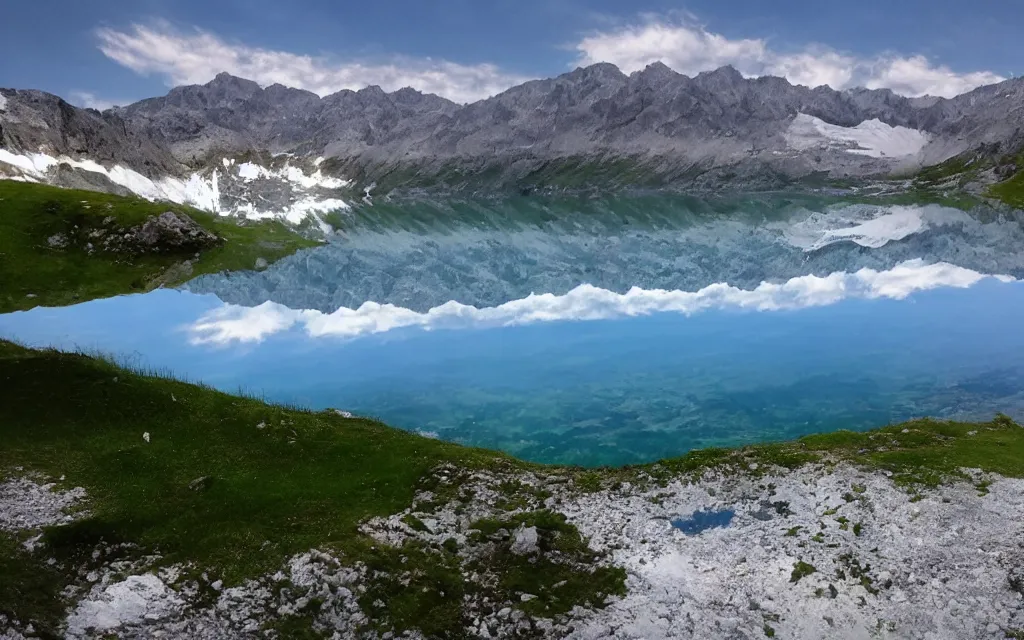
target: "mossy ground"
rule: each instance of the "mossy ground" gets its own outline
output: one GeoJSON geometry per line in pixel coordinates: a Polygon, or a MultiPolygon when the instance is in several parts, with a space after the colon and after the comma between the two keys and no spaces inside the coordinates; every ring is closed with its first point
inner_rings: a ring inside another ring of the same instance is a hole
{"type": "Polygon", "coordinates": [[[185,206],[87,191],[69,190],[37,184],[0,180],[0,313],[40,306],[60,306],[120,294],[144,291],[163,275],[170,275],[163,283],[172,285],[190,277],[226,270],[252,269],[258,257],[271,262],[316,243],[303,237],[276,221],[248,222],[244,224],[185,206]],[[193,253],[168,252],[140,255],[94,250],[91,254],[78,244],[62,249],[49,246],[47,239],[57,234],[86,237],[91,230],[104,228],[103,220],[113,216],[116,228],[132,227],[166,211],[185,213],[208,230],[225,239],[222,245],[201,252],[190,268],[176,276],[169,270],[193,258],[193,253]]]}

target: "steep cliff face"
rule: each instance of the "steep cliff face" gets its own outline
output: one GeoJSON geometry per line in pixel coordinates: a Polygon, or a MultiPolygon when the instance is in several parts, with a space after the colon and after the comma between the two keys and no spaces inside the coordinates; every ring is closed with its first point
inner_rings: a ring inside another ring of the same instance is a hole
{"type": "Polygon", "coordinates": [[[177,171],[177,164],[158,141],[137,130],[134,124],[109,111],[103,114],[95,110],[74,107],[58,97],[41,91],[0,89],[0,148],[12,153],[30,152],[77,158],[85,157],[103,164],[119,164],[132,167],[143,173],[164,174],[177,171]]]}

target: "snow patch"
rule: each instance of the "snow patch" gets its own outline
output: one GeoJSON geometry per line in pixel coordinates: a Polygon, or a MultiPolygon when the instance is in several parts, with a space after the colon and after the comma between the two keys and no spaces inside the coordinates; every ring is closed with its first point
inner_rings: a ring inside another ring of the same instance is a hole
{"type": "Polygon", "coordinates": [[[217,171],[213,172],[209,180],[203,178],[198,174],[194,174],[184,181],[176,178],[168,177],[155,181],[131,169],[118,165],[108,168],[90,159],[78,160],[66,157],[57,158],[44,154],[15,154],[0,148],[0,161],[15,167],[33,179],[45,181],[48,171],[61,164],[66,164],[74,168],[102,175],[106,177],[112,182],[148,200],[166,200],[180,204],[189,204],[219,213],[219,193],[217,187],[217,171]]]}
{"type": "Polygon", "coordinates": [[[43,154],[28,154],[22,155],[14,154],[4,149],[0,149],[0,163],[5,163],[25,172],[34,178],[41,177],[52,167],[58,164],[55,159],[43,154]]]}
{"type": "Polygon", "coordinates": [[[962,211],[938,205],[881,207],[861,205],[851,205],[823,212],[811,213],[805,220],[792,224],[774,226],[781,229],[787,242],[808,252],[839,242],[849,241],[868,248],[879,248],[893,241],[898,241],[931,228],[956,224],[968,224],[973,220],[962,211]]]}
{"type": "Polygon", "coordinates": [[[238,176],[244,180],[249,181],[270,175],[269,171],[261,166],[248,162],[238,164],[238,176]]]}
{"type": "Polygon", "coordinates": [[[273,334],[286,331],[298,325],[311,337],[354,337],[406,327],[419,327],[426,330],[450,328],[508,326],[541,322],[595,320],[673,312],[687,315],[713,309],[741,309],[761,311],[796,309],[828,305],[850,298],[879,298],[902,299],[915,292],[941,287],[967,288],[989,276],[1005,282],[1014,280],[1008,276],[990,276],[947,263],[928,264],[916,258],[883,272],[864,268],[853,273],[837,272],[823,277],[812,275],[799,276],[780,284],[764,282],[752,290],[744,290],[725,283],[715,283],[695,292],[632,288],[624,295],[584,283],[563,295],[535,294],[494,307],[478,308],[451,300],[424,313],[386,303],[365,302],[357,309],[341,308],[329,314],[314,310],[295,310],[269,301],[253,308],[227,304],[205,315],[188,328],[192,344],[225,344],[233,342],[258,342],[273,334]]]}
{"type": "Polygon", "coordinates": [[[827,123],[819,118],[802,113],[798,113],[784,135],[787,143],[791,148],[801,151],[816,148],[840,148],[850,153],[877,158],[892,158],[916,155],[929,143],[931,137],[928,133],[900,126],[894,127],[875,119],[865,121],[854,127],[844,127],[827,123]]]}
{"type": "Polygon", "coordinates": [[[333,229],[317,215],[350,208],[346,202],[335,198],[317,199],[313,197],[305,197],[294,202],[282,209],[266,210],[261,211],[250,203],[238,206],[235,211],[250,219],[256,220],[263,219],[283,219],[294,224],[298,224],[313,215],[321,230],[329,234],[333,229]]]}
{"type": "MultiPolygon", "coordinates": [[[[51,169],[64,163],[81,170],[101,174],[114,183],[148,200],[164,200],[180,204],[185,204],[221,215],[240,215],[250,219],[283,219],[297,225],[312,215],[324,233],[329,233],[333,230],[321,219],[320,214],[349,208],[348,204],[338,198],[322,198],[309,194],[302,194],[287,204],[276,206],[267,201],[257,204],[258,196],[228,198],[235,203],[225,206],[219,181],[220,177],[216,169],[207,177],[199,173],[193,173],[185,180],[168,176],[155,181],[131,169],[117,165],[109,169],[92,160],[77,160],[66,157],[55,158],[44,154],[15,154],[0,148],[0,163],[14,167],[17,171],[12,178],[20,181],[45,182],[51,169]]],[[[279,171],[270,170],[249,162],[238,165],[237,175],[246,183],[261,178],[276,178],[287,182],[299,190],[324,189],[339,189],[348,185],[350,181],[326,176],[318,169],[309,176],[295,166],[287,166],[279,171]]],[[[234,166],[234,159],[223,158],[221,163],[226,170],[234,166]]]]}
{"type": "MultiPolygon", "coordinates": [[[[221,199],[217,171],[213,171],[211,176],[208,180],[197,173],[193,174],[185,181],[169,177],[162,179],[159,187],[166,196],[164,199],[181,204],[189,204],[198,208],[223,215],[231,213],[221,207],[221,199]]],[[[158,197],[150,199],[161,199],[158,197]]]]}
{"type": "MultiPolygon", "coordinates": [[[[238,165],[238,176],[247,182],[259,179],[276,178],[283,180],[303,189],[321,188],[328,189],[339,189],[349,185],[351,181],[325,176],[319,168],[311,174],[307,175],[301,168],[288,164],[280,169],[269,169],[253,163],[246,162],[238,165]]],[[[324,158],[318,158],[314,165],[318,167],[324,158]]]]}
{"type": "Polygon", "coordinates": [[[286,166],[283,172],[283,177],[287,180],[304,188],[321,187],[327,189],[337,189],[342,188],[350,184],[350,181],[324,176],[319,169],[309,176],[305,175],[298,167],[286,166]]]}
{"type": "Polygon", "coordinates": [[[0,94],[0,111],[5,111],[8,103],[6,97],[2,94],[0,94]]]}

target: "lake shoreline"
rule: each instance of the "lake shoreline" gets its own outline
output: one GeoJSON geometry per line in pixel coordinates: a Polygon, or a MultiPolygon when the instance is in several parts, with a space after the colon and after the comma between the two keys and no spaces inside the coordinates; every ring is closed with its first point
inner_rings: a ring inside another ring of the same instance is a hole
{"type": "Polygon", "coordinates": [[[852,637],[871,629],[897,637],[1004,637],[1024,626],[1016,513],[1024,507],[1024,429],[1004,416],[983,424],[919,421],[862,433],[841,432],[739,449],[707,449],[648,465],[598,469],[528,465],[499,454],[449,445],[332,412],[309,412],[272,406],[165,379],[146,377],[84,356],[26,350],[6,344],[0,362],[8,394],[35,388],[37,401],[20,407],[5,426],[3,528],[0,562],[50,581],[40,586],[66,594],[52,603],[21,600],[2,607],[8,639],[44,627],[80,638],[111,632],[137,638],[158,632],[195,637],[248,636],[276,629],[287,638],[298,629],[370,638],[414,628],[429,638],[451,633],[482,638],[522,631],[544,637],[586,638],[742,634],[787,637],[852,637]],[[373,492],[351,484],[333,499],[370,501],[351,516],[352,530],[332,516],[326,487],[290,484],[323,461],[335,476],[346,466],[325,439],[334,437],[385,457],[357,475],[373,492]],[[670,519],[713,508],[735,509],[733,523],[691,535],[673,528],[670,519]],[[224,547],[239,531],[262,530],[267,540],[246,537],[262,561],[252,564],[224,547]],[[412,474],[387,471],[404,449],[417,452],[412,474]],[[231,446],[236,457],[204,462],[203,451],[231,446]],[[63,389],[68,414],[49,386],[62,379],[80,381],[63,389]],[[724,579],[751,600],[715,596],[724,579]],[[291,494],[271,510],[259,490],[291,494]],[[207,510],[228,499],[243,518],[207,510]],[[163,407],[166,423],[129,407],[163,407]],[[126,463],[141,494],[118,480],[126,463]],[[289,456],[280,471],[262,461],[267,456],[289,456]],[[267,478],[245,480],[245,469],[254,463],[267,478]],[[228,538],[186,541],[190,530],[228,538]],[[934,602],[958,601],[936,617],[934,602]],[[410,484],[393,495],[387,487],[396,482],[410,484]],[[82,431],[85,424],[105,425],[96,432],[82,431]],[[129,461],[152,460],[148,471],[129,461]]]}

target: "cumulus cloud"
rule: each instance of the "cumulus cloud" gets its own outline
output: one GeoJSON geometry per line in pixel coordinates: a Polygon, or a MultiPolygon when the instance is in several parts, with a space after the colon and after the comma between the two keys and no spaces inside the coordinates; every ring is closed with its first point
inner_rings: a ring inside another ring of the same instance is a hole
{"type": "Polygon", "coordinates": [[[980,86],[1002,81],[1003,77],[988,71],[958,73],[943,65],[937,65],[920,55],[907,57],[891,54],[862,58],[839,52],[822,45],[811,45],[794,52],[775,51],[764,39],[732,39],[709,31],[691,18],[681,19],[647,15],[638,23],[591,34],[581,39],[575,46],[578,64],[585,65],[601,62],[613,63],[626,73],[642,69],[652,62],[661,61],[681,73],[692,75],[729,64],[747,76],[775,75],[785,77],[795,84],[810,86],[826,85],[839,89],[861,86],[869,88],[888,88],[900,94],[912,97],[927,95],[951,97],[980,86]]]}
{"type": "Polygon", "coordinates": [[[222,71],[256,81],[265,86],[276,83],[308,90],[323,96],[344,89],[355,90],[377,84],[388,92],[409,86],[424,92],[437,94],[458,102],[469,102],[496,94],[528,78],[508,73],[491,64],[468,65],[428,58],[393,57],[385,61],[338,60],[325,56],[313,56],[266,49],[228,41],[213,33],[196,28],[181,32],[164,21],[152,25],[133,24],[128,30],[101,28],[96,31],[100,50],[112,60],[140,74],[156,74],[164,77],[169,85],[206,83],[222,71]]]}
{"type": "Polygon", "coordinates": [[[929,95],[948,97],[963,93],[979,86],[1000,82],[1006,78],[988,71],[965,73],[958,73],[945,66],[934,66],[924,56],[918,55],[913,57],[880,59],[863,84],[868,88],[889,88],[898,93],[911,96],[929,95]]]}
{"type": "MultiPolygon", "coordinates": [[[[329,315],[316,310],[294,310],[270,301],[252,308],[227,304],[209,313],[188,328],[191,343],[221,345],[239,342],[260,342],[272,335],[300,327],[312,338],[331,337],[353,338],[408,327],[418,327],[425,330],[520,325],[543,322],[596,320],[674,312],[688,315],[714,309],[739,309],[765,311],[808,308],[833,304],[848,298],[875,299],[879,298],[902,299],[916,292],[941,287],[967,288],[989,276],[947,263],[926,264],[922,259],[906,261],[885,272],[865,268],[853,273],[837,272],[823,277],[808,275],[793,278],[782,284],[764,282],[752,290],[745,290],[723,283],[716,283],[694,292],[643,289],[635,287],[623,294],[584,284],[562,295],[536,294],[493,307],[479,308],[451,301],[422,313],[390,304],[366,302],[357,309],[341,308],[329,315]]],[[[1006,276],[991,276],[1004,281],[1013,280],[1006,276]]]]}
{"type": "Polygon", "coordinates": [[[194,336],[193,343],[225,343],[233,341],[246,342],[259,342],[269,335],[287,330],[298,321],[299,312],[292,311],[286,307],[268,301],[256,307],[249,308],[232,305],[226,305],[207,314],[189,328],[194,336]]]}
{"type": "Polygon", "coordinates": [[[102,98],[90,92],[82,91],[72,91],[69,95],[69,101],[78,106],[96,109],[101,111],[126,103],[122,101],[115,101],[102,98]]]}

